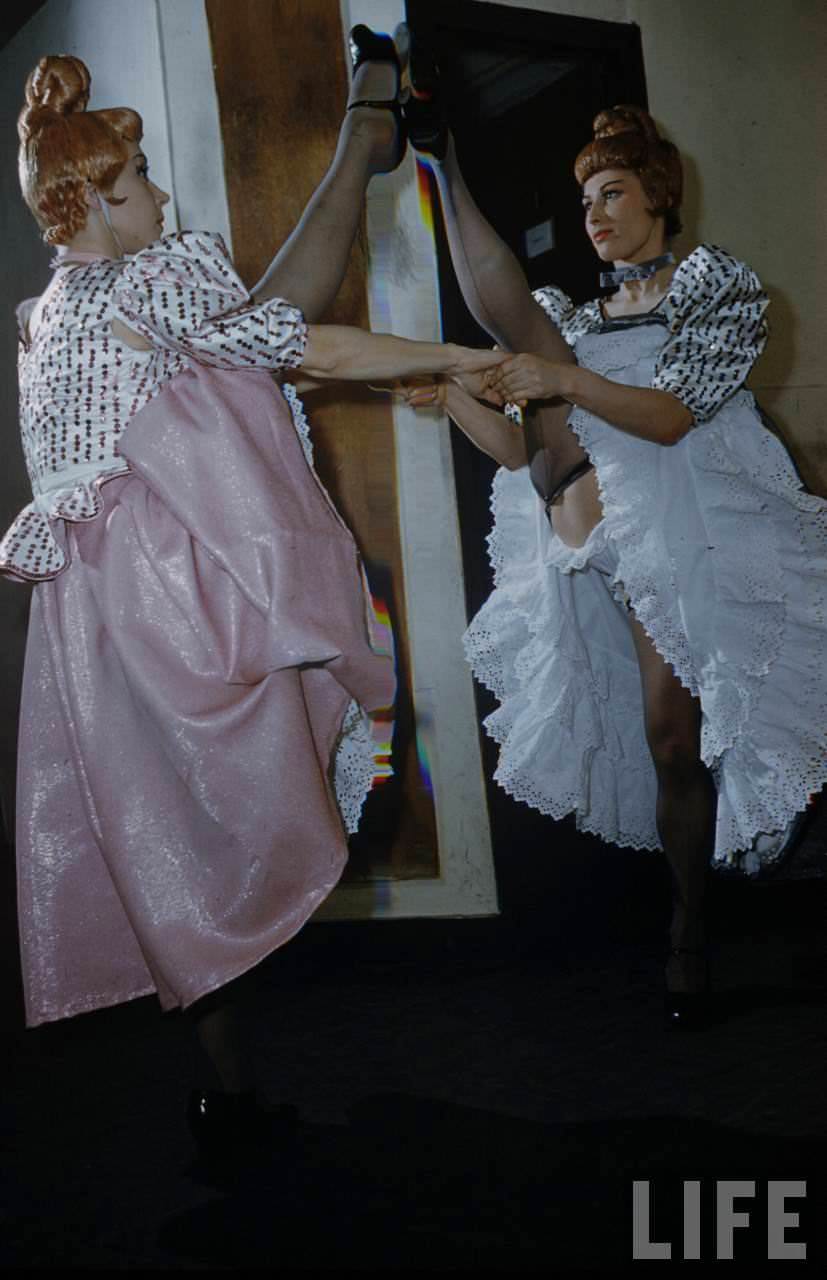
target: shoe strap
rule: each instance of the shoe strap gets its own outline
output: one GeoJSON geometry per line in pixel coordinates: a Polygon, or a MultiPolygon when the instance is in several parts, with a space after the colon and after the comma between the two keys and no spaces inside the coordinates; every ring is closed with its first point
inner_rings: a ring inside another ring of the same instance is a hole
{"type": "Polygon", "coordinates": [[[395,112],[399,109],[399,104],[396,98],[382,100],[360,99],[347,105],[347,111],[362,107],[378,109],[387,109],[395,112]]]}

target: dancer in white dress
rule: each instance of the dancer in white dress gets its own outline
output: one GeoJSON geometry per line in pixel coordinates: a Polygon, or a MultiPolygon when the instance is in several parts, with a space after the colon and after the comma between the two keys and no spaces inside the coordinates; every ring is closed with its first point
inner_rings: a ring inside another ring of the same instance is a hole
{"type": "Polygon", "coordinates": [[[487,377],[491,392],[528,410],[546,409],[545,424],[519,426],[479,402],[483,384],[450,380],[407,391],[412,404],[441,403],[473,441],[503,464],[493,483],[494,527],[489,539],[496,588],[469,627],[464,643],[475,674],[500,700],[485,726],[501,747],[496,779],[511,795],[556,818],[574,811],[579,827],[619,844],[666,851],[676,887],[665,1005],[672,1025],[695,1025],[706,1017],[703,901],[709,861],[757,867],[763,834],[783,831],[827,779],[827,675],[823,662],[827,576],[827,503],[805,491],[786,451],[765,424],[744,382],[766,341],[766,297],[754,272],[719,248],[703,244],[676,268],[667,242],[680,228],[681,168],[678,154],[640,108],[620,107],[597,116],[594,139],[577,158],[587,230],[616,290],[608,298],[577,307],[555,287],[531,296],[519,266],[476,208],[460,174],[452,142],[430,100],[418,129],[416,103],[409,111],[409,137],[434,159],[453,259],[466,301],[478,320],[515,351],[514,332],[537,322],[537,302],[550,322],[544,350],[527,346],[487,377]],[[586,453],[571,465],[572,442],[586,453]]]}

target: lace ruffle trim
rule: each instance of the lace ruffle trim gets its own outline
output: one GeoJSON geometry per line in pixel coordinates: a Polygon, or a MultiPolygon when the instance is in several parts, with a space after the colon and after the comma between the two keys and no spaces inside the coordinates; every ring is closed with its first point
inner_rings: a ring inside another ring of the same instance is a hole
{"type": "MultiPolygon", "coordinates": [[[[502,749],[495,779],[510,796],[557,820],[574,811],[578,828],[624,846],[652,850],[660,847],[654,824],[653,766],[640,729],[639,681],[622,676],[605,687],[602,673],[591,666],[568,625],[567,615],[553,601],[549,576],[555,577],[555,566],[537,555],[537,502],[525,473],[500,470],[495,477],[491,501],[494,523],[488,544],[497,586],[462,638],[466,655],[477,679],[492,691],[502,704],[484,722],[486,730],[502,749]],[[615,779],[622,758],[624,782],[620,804],[615,779]]],[[[596,552],[594,539],[588,553],[578,548],[571,561],[596,552]]]]}
{"type": "Polygon", "coordinates": [[[310,466],[314,467],[314,454],[308,419],[305,413],[303,404],[294,385],[285,381],[281,386],[281,391],[290,410],[294,425],[307,461],[310,466]]]}

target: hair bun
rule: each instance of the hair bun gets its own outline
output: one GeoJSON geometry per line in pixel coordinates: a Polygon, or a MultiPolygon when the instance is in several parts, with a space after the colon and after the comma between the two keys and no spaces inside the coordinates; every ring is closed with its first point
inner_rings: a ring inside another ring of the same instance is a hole
{"type": "Polygon", "coordinates": [[[666,237],[676,235],[681,229],[679,214],[683,188],[682,167],[679,152],[672,142],[661,137],[656,124],[646,110],[634,105],[618,105],[598,113],[593,122],[593,138],[578,154],[574,166],[575,176],[581,186],[597,174],[610,169],[627,169],[636,173],[640,179],[654,216],[664,216],[666,237]]]}
{"type": "Polygon", "coordinates": [[[601,112],[595,117],[593,124],[594,139],[606,139],[622,134],[635,134],[649,142],[660,141],[660,136],[650,115],[642,108],[632,105],[619,105],[601,112]]]}
{"type": "Polygon", "coordinates": [[[40,60],[27,79],[25,90],[25,105],[19,119],[18,128],[21,140],[25,141],[40,130],[50,119],[86,109],[89,99],[90,75],[88,69],[81,60],[70,55],[48,55],[40,60]]]}

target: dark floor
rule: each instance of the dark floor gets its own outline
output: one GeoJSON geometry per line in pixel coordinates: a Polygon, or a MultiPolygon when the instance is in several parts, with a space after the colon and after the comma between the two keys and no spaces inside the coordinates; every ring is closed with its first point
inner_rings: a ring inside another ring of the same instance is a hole
{"type": "MultiPolygon", "coordinates": [[[[766,1180],[807,1180],[807,1198],[786,1203],[801,1219],[786,1235],[807,1244],[807,1261],[827,1263],[827,1091],[827,997],[826,882],[822,879],[714,882],[712,966],[721,1019],[704,1033],[679,1035],[662,1028],[660,982],[667,886],[659,858],[612,850],[576,835],[570,826],[536,823],[499,860],[504,913],[492,920],[309,926],[295,942],[256,970],[247,993],[262,1080],[271,1097],[297,1103],[302,1119],[297,1147],[224,1191],[201,1185],[187,1175],[192,1156],[182,1114],[195,1063],[181,1016],[160,1014],[151,1000],[24,1033],[16,979],[3,989],[5,1075],[0,1123],[5,1185],[0,1213],[0,1264],[6,1267],[378,1271],[614,1269],[632,1259],[632,1183],[649,1180],[653,1205],[652,1239],[673,1241],[673,1260],[682,1260],[681,1182],[702,1179],[704,1261],[714,1261],[714,1181],[741,1178],[757,1183],[750,1228],[736,1232],[735,1261],[752,1270],[767,1259],[766,1180]]],[[[6,974],[15,972],[13,930],[5,915],[1,946],[6,974]]],[[[825,843],[810,831],[811,852],[825,843]]]]}

